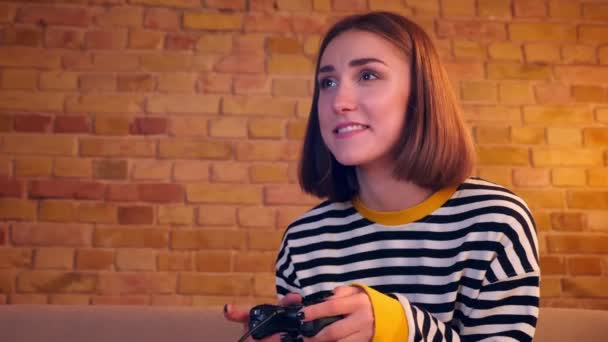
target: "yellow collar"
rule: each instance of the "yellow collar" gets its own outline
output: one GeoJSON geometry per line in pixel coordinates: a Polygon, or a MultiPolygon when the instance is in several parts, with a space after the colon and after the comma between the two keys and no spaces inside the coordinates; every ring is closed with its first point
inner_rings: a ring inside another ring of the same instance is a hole
{"type": "Polygon", "coordinates": [[[406,209],[395,211],[378,211],[365,206],[358,196],[352,200],[353,205],[358,212],[364,217],[371,221],[384,225],[402,225],[416,221],[430,214],[443,205],[455,192],[459,185],[454,185],[442,189],[434,193],[422,202],[415,206],[406,209]]]}

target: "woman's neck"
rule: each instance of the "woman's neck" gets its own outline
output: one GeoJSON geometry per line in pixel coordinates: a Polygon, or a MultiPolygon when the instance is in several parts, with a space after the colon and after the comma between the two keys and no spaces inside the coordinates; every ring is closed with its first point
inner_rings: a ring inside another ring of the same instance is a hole
{"type": "Polygon", "coordinates": [[[432,195],[433,191],[430,189],[421,187],[411,182],[399,180],[395,179],[392,174],[392,168],[388,167],[357,167],[356,170],[359,187],[359,197],[365,206],[371,209],[379,211],[396,211],[410,208],[419,204],[432,195]]]}

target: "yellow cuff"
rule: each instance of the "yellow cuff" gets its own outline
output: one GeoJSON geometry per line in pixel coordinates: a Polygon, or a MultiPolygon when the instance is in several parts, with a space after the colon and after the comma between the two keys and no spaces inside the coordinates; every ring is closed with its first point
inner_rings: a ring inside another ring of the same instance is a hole
{"type": "Polygon", "coordinates": [[[405,313],[400,302],[390,297],[367,286],[360,284],[352,284],[364,290],[370,299],[372,305],[374,316],[374,333],[373,342],[383,342],[408,341],[408,326],[405,313]]]}

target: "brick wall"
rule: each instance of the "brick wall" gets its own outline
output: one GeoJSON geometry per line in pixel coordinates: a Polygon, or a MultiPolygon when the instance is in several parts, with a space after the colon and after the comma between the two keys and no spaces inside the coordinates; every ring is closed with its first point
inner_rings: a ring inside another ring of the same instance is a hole
{"type": "Polygon", "coordinates": [[[228,302],[251,303],[273,300],[272,262],[284,227],[316,201],[300,193],[296,181],[296,164],[310,101],[315,52],[321,35],[336,16],[371,9],[390,9],[410,16],[434,36],[479,147],[479,175],[510,187],[528,201],[537,220],[543,267],[542,305],[608,309],[608,40],[608,0],[103,0],[23,1],[0,1],[0,303],[195,305],[212,306],[228,302]]]}

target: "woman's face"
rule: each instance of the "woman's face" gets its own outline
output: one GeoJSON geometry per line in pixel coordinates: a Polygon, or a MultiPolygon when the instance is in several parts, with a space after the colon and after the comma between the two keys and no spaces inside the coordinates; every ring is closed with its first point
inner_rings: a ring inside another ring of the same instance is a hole
{"type": "Polygon", "coordinates": [[[318,111],[322,138],[334,156],[341,164],[363,167],[375,165],[391,167],[393,162],[390,152],[400,136],[405,118],[406,108],[410,91],[410,69],[409,58],[388,41],[372,33],[352,30],[342,33],[333,39],[326,48],[321,58],[317,81],[319,85],[318,111]]]}

